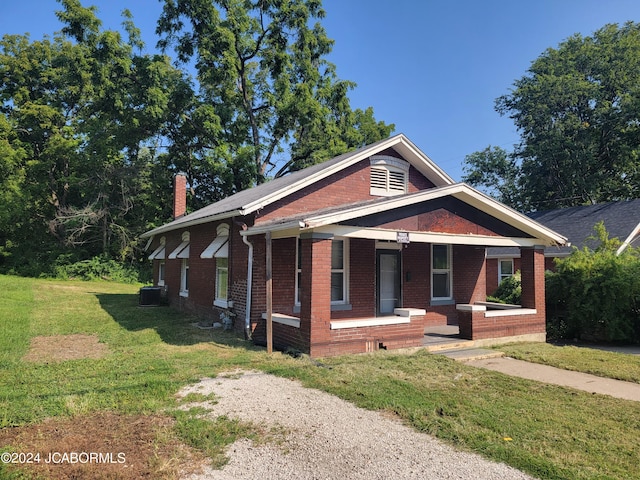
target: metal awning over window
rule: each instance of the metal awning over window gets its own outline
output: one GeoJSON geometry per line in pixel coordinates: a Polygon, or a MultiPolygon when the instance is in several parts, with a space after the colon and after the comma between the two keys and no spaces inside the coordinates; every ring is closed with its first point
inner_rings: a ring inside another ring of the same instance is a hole
{"type": "Polygon", "coordinates": [[[165,249],[165,245],[161,244],[148,257],[149,260],[164,260],[166,254],[165,249]]]}
{"type": "Polygon", "coordinates": [[[228,236],[218,236],[214,241],[210,243],[208,247],[204,250],[200,256],[200,258],[204,259],[221,258],[228,258],[228,236]]]}
{"type": "Polygon", "coordinates": [[[189,232],[184,232],[182,235],[182,241],[180,245],[169,254],[169,259],[177,259],[175,258],[184,259],[188,259],[190,252],[190,236],[189,232]]]}

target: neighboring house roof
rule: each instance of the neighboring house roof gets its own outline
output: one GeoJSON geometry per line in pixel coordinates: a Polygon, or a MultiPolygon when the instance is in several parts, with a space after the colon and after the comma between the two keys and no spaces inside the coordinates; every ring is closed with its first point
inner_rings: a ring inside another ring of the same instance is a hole
{"type": "MultiPolygon", "coordinates": [[[[567,256],[573,251],[573,247],[581,248],[585,247],[596,248],[599,242],[589,239],[595,235],[594,226],[602,220],[610,238],[619,238],[623,243],[618,253],[622,252],[629,245],[640,246],[640,199],[626,201],[612,202],[594,205],[582,206],[532,213],[527,216],[568,238],[570,244],[563,247],[547,248],[547,256],[567,256]]],[[[520,253],[513,249],[503,248],[490,248],[487,256],[495,258],[502,256],[508,257],[520,253]]]]}
{"type": "Polygon", "coordinates": [[[422,152],[406,137],[402,133],[339,156],[329,160],[272,180],[252,188],[242,191],[145,233],[140,238],[146,238],[173,230],[240,215],[247,215],[318,181],[342,170],[364,159],[392,147],[437,187],[453,184],[454,180],[450,177],[422,152]]]}

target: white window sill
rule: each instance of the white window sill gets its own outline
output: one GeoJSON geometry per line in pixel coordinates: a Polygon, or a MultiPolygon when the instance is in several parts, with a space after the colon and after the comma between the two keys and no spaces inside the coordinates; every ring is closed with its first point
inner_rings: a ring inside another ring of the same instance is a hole
{"type": "Polygon", "coordinates": [[[488,318],[492,317],[511,316],[530,315],[537,314],[537,309],[517,308],[518,309],[496,310],[488,311],[485,313],[485,317],[488,318]]]}
{"type": "Polygon", "coordinates": [[[165,281],[163,280],[159,280],[157,284],[157,286],[163,286],[165,285],[165,281]]]}
{"type": "Polygon", "coordinates": [[[360,319],[346,320],[330,321],[330,329],[333,330],[349,328],[370,327],[392,325],[405,324],[410,323],[410,317],[406,316],[388,316],[384,317],[368,318],[360,319]]]}
{"type": "Polygon", "coordinates": [[[514,306],[514,308],[505,308],[494,310],[487,310],[487,306],[483,304],[457,304],[455,309],[459,311],[476,312],[484,312],[484,317],[487,318],[496,317],[513,316],[530,315],[537,314],[537,309],[523,308],[519,306],[514,306]]]}
{"type": "Polygon", "coordinates": [[[424,309],[412,308],[395,308],[394,310],[394,314],[398,316],[405,317],[418,316],[422,316],[426,314],[426,310],[424,309]]]}
{"type": "Polygon", "coordinates": [[[187,297],[189,296],[189,292],[187,291],[180,291],[179,294],[181,297],[187,297]]]}
{"type": "Polygon", "coordinates": [[[222,308],[229,308],[229,303],[227,300],[223,300],[215,299],[213,303],[214,306],[222,308]]]}
{"type": "MultiPolygon", "coordinates": [[[[272,313],[272,322],[278,323],[296,328],[300,328],[300,320],[299,318],[283,314],[276,313],[272,313]]],[[[266,319],[267,315],[266,313],[262,313],[262,319],[266,319]]]]}

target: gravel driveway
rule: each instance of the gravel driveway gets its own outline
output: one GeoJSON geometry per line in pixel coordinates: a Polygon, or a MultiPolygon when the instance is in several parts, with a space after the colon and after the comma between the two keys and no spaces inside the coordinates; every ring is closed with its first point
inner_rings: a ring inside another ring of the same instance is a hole
{"type": "Polygon", "coordinates": [[[218,403],[205,405],[214,417],[221,415],[283,429],[285,433],[283,441],[258,446],[247,440],[239,440],[228,448],[229,463],[221,470],[208,469],[201,474],[188,477],[189,480],[219,479],[232,480],[267,478],[271,480],[284,479],[338,479],[342,480],[369,479],[507,479],[512,480],[533,478],[513,468],[484,459],[477,455],[458,451],[428,435],[417,432],[379,413],[362,409],[327,393],[303,387],[300,383],[258,372],[234,372],[211,379],[206,379],[181,391],[182,396],[192,393],[209,394],[214,392],[218,403]]]}

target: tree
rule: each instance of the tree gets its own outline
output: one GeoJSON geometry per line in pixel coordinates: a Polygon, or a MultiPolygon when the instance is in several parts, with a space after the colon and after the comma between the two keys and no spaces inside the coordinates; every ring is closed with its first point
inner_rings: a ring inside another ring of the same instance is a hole
{"type": "Polygon", "coordinates": [[[4,255],[15,254],[15,266],[39,255],[34,261],[44,269],[61,254],[80,259],[98,255],[131,260],[138,255],[136,236],[153,224],[163,220],[154,209],[139,200],[150,197],[158,198],[157,189],[170,182],[170,171],[158,176],[158,142],[169,131],[168,124],[185,105],[193,102],[194,93],[184,74],[172,66],[168,58],[162,55],[140,55],[133,52],[142,45],[129,14],[125,12],[125,29],[130,37],[127,43],[118,32],[101,30],[93,8],[83,8],[78,0],[60,0],[64,9],[56,13],[64,25],[62,33],[32,43],[27,36],[4,36],[0,42],[0,149],[3,157],[1,167],[5,185],[13,190],[22,208],[13,210],[16,201],[0,204],[0,222],[11,224],[11,238],[2,238],[4,255]],[[19,221],[15,222],[15,212],[21,212],[19,221]],[[145,218],[141,211],[152,213],[145,218]]]}
{"type": "Polygon", "coordinates": [[[576,205],[635,198],[640,196],[640,58],[640,24],[629,22],[623,26],[607,25],[589,37],[575,35],[560,44],[557,49],[550,48],[534,61],[525,76],[515,82],[512,92],[497,99],[496,108],[498,112],[513,119],[521,135],[521,141],[513,154],[521,163],[517,182],[523,195],[522,204],[529,210],[558,208],[576,205]]]}
{"type": "Polygon", "coordinates": [[[515,208],[520,207],[520,193],[517,185],[519,170],[514,158],[506,151],[500,147],[489,146],[485,149],[466,156],[464,162],[465,164],[463,168],[465,175],[462,180],[473,186],[484,186],[487,193],[499,201],[515,208]]]}
{"type": "Polygon", "coordinates": [[[277,0],[253,2],[246,0],[166,0],[156,32],[163,36],[159,44],[162,48],[174,47],[180,62],[187,63],[193,60],[205,103],[212,106],[222,128],[221,148],[208,150],[203,156],[226,183],[234,179],[231,193],[265,181],[276,166],[279,154],[290,148],[293,160],[286,163],[275,175],[280,175],[343,152],[367,140],[375,141],[388,135],[394,127],[375,122],[371,110],[351,112],[347,94],[355,84],[337,79],[334,66],[323,58],[331,51],[332,43],[319,23],[309,24],[325,16],[319,0],[277,0]],[[362,135],[355,134],[362,126],[362,135]],[[222,173],[226,168],[231,174],[222,173]]]}

